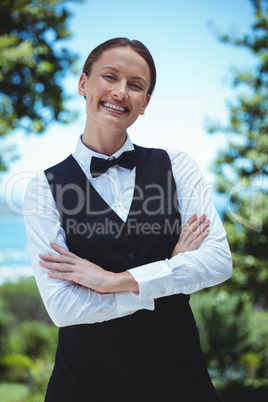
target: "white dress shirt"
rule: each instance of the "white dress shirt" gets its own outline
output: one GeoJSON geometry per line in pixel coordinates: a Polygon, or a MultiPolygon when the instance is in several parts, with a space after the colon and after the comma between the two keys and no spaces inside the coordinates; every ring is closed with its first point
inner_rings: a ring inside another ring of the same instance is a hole
{"type": "MultiPolygon", "coordinates": [[[[33,179],[28,184],[23,197],[23,205],[26,230],[32,264],[36,280],[42,299],[53,322],[59,327],[78,324],[100,322],[124,316],[141,309],[153,310],[155,303],[153,299],[180,293],[189,294],[205,288],[216,285],[226,280],[231,276],[232,268],[231,256],[224,228],[211,200],[208,186],[199,168],[190,156],[184,152],[168,150],[177,190],[177,196],[181,217],[182,227],[195,212],[199,216],[205,213],[210,221],[210,233],[197,250],[178,254],[172,258],[136,267],[128,271],[138,283],[140,293],[126,292],[102,294],[69,281],[54,279],[49,277],[46,270],[39,265],[39,254],[56,253],[50,246],[50,242],[54,242],[66,248],[66,238],[64,230],[61,226],[59,213],[44,173],[40,173],[33,179]]],[[[107,156],[96,153],[85,146],[80,137],[73,155],[90,182],[101,196],[119,216],[122,220],[126,221],[134,192],[135,176],[135,168],[130,170],[117,166],[112,166],[105,174],[93,179],[89,169],[92,156],[107,158],[107,156]]],[[[134,149],[129,136],[122,148],[112,156],[118,157],[122,152],[134,149]]]]}

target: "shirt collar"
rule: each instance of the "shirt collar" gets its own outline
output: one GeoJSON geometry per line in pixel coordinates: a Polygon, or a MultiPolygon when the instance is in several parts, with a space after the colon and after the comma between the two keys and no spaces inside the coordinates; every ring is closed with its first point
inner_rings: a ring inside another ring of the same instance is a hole
{"type": "MultiPolygon", "coordinates": [[[[78,161],[88,170],[86,171],[90,171],[90,167],[91,159],[93,156],[105,159],[109,158],[108,157],[107,155],[101,154],[92,150],[85,145],[82,141],[82,135],[80,135],[78,140],[75,151],[73,154],[76,160],[80,160],[78,161]]],[[[124,152],[127,151],[134,150],[134,147],[130,138],[128,134],[127,133],[127,138],[125,142],[121,148],[112,155],[109,155],[109,157],[113,156],[117,158],[118,157],[124,152]]]]}

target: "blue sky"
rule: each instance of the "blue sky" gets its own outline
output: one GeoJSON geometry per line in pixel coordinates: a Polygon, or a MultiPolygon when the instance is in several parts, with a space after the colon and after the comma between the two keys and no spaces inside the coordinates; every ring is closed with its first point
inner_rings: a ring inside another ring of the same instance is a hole
{"type": "MultiPolygon", "coordinates": [[[[68,8],[74,12],[69,24],[74,36],[64,45],[80,56],[79,69],[89,53],[97,44],[113,37],[122,36],[141,40],[149,49],[154,57],[157,69],[157,82],[156,89],[146,113],[128,131],[134,143],[146,146],[181,149],[192,155],[203,171],[209,183],[213,183],[214,177],[208,170],[218,150],[227,143],[224,135],[209,136],[205,127],[206,116],[226,123],[228,116],[226,103],[235,99],[235,92],[230,86],[231,76],[229,67],[234,66],[242,69],[254,65],[254,58],[245,50],[235,48],[219,43],[209,26],[209,20],[224,32],[234,28],[238,33],[248,32],[248,28],[253,20],[253,10],[249,0],[167,0],[163,1],[143,0],[128,1],[88,0],[81,4],[69,4],[68,8]]],[[[5,144],[15,144],[20,158],[12,163],[9,172],[1,175],[0,188],[0,198],[4,197],[5,190],[8,198],[20,199],[27,181],[37,172],[62,160],[73,151],[78,137],[83,131],[86,116],[84,100],[77,93],[77,77],[69,74],[64,81],[65,88],[73,97],[70,106],[80,111],[80,117],[69,126],[54,124],[41,136],[27,135],[21,132],[16,132],[5,139],[5,144]]]]}

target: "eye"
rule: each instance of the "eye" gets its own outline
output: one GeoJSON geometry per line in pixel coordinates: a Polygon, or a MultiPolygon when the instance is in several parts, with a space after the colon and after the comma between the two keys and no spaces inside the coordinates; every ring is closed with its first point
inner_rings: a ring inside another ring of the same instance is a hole
{"type": "Polygon", "coordinates": [[[115,77],[113,75],[109,74],[106,74],[102,77],[108,80],[115,80],[115,77]]]}
{"type": "Polygon", "coordinates": [[[130,86],[134,88],[134,89],[141,90],[142,90],[142,88],[140,84],[136,83],[130,83],[130,86]]]}

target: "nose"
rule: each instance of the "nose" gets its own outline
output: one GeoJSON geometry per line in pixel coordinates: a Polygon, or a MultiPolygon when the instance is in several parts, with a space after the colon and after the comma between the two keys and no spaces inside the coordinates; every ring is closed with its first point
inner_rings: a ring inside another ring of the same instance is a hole
{"type": "Polygon", "coordinates": [[[112,95],[114,98],[122,101],[128,99],[127,87],[127,83],[126,83],[122,81],[118,81],[114,86],[112,90],[112,95]]]}

